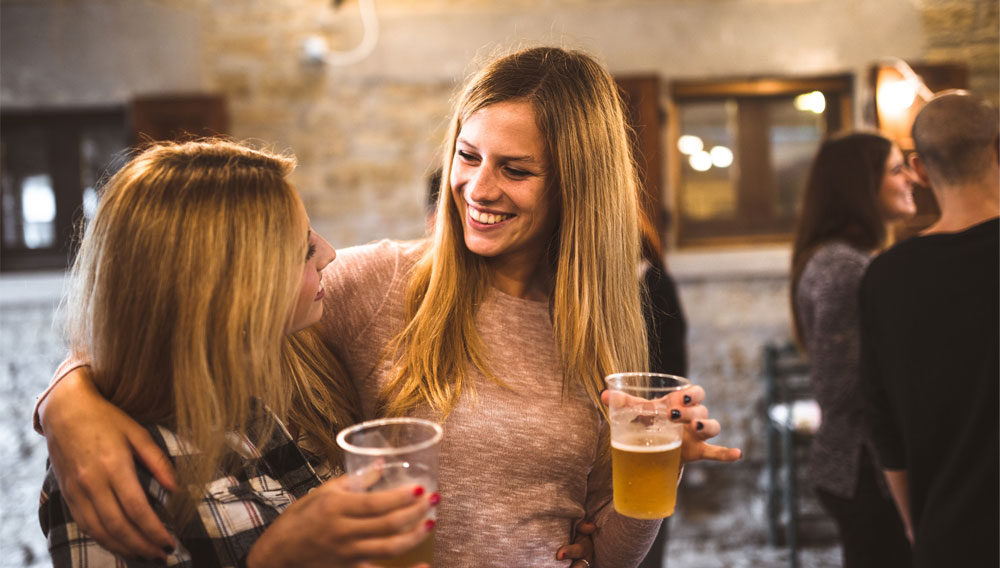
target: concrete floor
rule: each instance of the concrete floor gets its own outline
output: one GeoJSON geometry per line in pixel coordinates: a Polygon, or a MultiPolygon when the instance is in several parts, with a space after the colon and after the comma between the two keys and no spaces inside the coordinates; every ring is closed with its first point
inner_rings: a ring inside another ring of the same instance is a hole
{"type": "MultiPolygon", "coordinates": [[[[789,549],[782,545],[784,532],[778,532],[779,545],[768,546],[766,511],[766,487],[761,463],[746,455],[743,461],[732,464],[695,464],[687,466],[680,490],[677,511],[670,521],[670,537],[665,557],[668,568],[780,568],[793,566],[789,549]]],[[[841,554],[834,524],[822,511],[802,478],[800,488],[798,535],[799,546],[798,563],[799,568],[830,568],[841,566],[841,554]]],[[[778,530],[784,531],[783,523],[778,530]]]]}

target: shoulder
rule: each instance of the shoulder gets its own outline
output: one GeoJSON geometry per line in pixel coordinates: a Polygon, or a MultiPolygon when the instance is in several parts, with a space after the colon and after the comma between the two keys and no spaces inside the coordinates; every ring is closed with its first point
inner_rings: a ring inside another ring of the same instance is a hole
{"type": "Polygon", "coordinates": [[[812,266],[834,271],[848,267],[865,267],[871,259],[869,254],[841,241],[834,241],[822,245],[816,249],[806,267],[812,266]]]}
{"type": "MultiPolygon", "coordinates": [[[[105,565],[101,562],[116,558],[81,531],[72,516],[61,492],[52,469],[48,465],[39,503],[39,521],[48,541],[50,552],[56,565],[71,565],[70,558],[77,558],[77,553],[93,565],[105,565]]],[[[178,534],[171,527],[166,507],[169,494],[159,483],[142,462],[136,458],[135,463],[136,476],[147,497],[148,501],[157,515],[173,534],[178,534]]],[[[173,458],[184,450],[184,446],[180,444],[172,445],[165,440],[164,433],[173,441],[177,438],[164,429],[156,426],[145,425],[154,440],[161,449],[173,458]]]]}
{"type": "Polygon", "coordinates": [[[810,288],[817,285],[830,285],[839,286],[846,282],[860,280],[870,260],[870,256],[865,252],[857,249],[843,242],[831,242],[822,245],[815,250],[804,267],[799,285],[800,289],[810,288]]]}
{"type": "Polygon", "coordinates": [[[365,283],[384,282],[392,279],[399,274],[408,272],[420,257],[427,246],[427,241],[402,241],[382,240],[376,242],[337,250],[337,256],[324,270],[324,279],[333,282],[347,282],[365,283]]]}

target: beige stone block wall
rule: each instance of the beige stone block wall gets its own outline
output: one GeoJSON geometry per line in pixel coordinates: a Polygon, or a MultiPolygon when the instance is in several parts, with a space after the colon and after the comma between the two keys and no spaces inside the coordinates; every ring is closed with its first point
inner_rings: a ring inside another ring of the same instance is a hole
{"type": "Polygon", "coordinates": [[[1000,6],[996,0],[924,0],[922,18],[923,29],[927,44],[925,58],[929,62],[961,62],[969,67],[969,88],[991,99],[995,103],[1000,103],[1000,19],[998,13],[1000,6]]]}

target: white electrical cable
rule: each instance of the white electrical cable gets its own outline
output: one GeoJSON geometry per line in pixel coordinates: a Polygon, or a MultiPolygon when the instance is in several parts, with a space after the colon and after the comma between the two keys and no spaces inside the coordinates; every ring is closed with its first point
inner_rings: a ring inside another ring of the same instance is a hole
{"type": "Polygon", "coordinates": [[[375,10],[374,0],[359,0],[359,6],[363,29],[363,35],[359,44],[351,50],[343,51],[332,51],[326,54],[325,60],[329,65],[344,66],[359,62],[369,56],[376,46],[379,35],[379,28],[377,16],[375,10]]]}

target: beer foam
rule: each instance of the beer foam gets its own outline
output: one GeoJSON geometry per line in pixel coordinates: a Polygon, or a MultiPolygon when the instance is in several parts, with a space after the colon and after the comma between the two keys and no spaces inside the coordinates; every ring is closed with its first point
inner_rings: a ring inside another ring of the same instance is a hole
{"type": "Polygon", "coordinates": [[[638,453],[653,453],[664,452],[679,448],[681,444],[681,440],[677,440],[669,441],[664,444],[648,445],[644,443],[636,444],[631,444],[620,441],[612,440],[611,444],[613,448],[622,451],[626,451],[638,453]]]}

